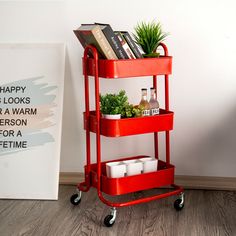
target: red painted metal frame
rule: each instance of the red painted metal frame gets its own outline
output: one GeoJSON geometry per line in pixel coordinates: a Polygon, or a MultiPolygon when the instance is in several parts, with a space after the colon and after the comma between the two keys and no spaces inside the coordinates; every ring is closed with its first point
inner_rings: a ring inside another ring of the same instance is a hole
{"type": "MultiPolygon", "coordinates": [[[[171,74],[172,70],[172,56],[162,56],[158,58],[132,59],[109,60],[101,59],[98,60],[98,69],[99,67],[98,75],[99,77],[108,79],[125,78],[137,77],[155,75],[171,74]]],[[[83,68],[89,76],[95,76],[95,66],[94,68],[95,59],[90,57],[87,61],[86,67],[83,68]]]]}
{"type": "MultiPolygon", "coordinates": [[[[155,116],[139,117],[135,118],[117,119],[106,119],[102,117],[100,119],[100,134],[107,137],[118,137],[132,135],[157,132],[169,130],[173,130],[173,119],[174,113],[170,111],[165,111],[164,109],[160,109],[160,114],[155,116]]],[[[96,115],[95,111],[90,111],[89,124],[89,131],[96,133],[97,124],[96,121],[96,115]]],[[[87,128],[86,116],[84,112],[84,128],[87,128]]]]}
{"type": "MultiPolygon", "coordinates": [[[[171,57],[168,57],[168,49],[162,42],[160,45],[164,50],[164,57],[159,60],[161,68],[156,70],[151,68],[158,61],[146,59],[124,60],[98,60],[98,54],[96,48],[90,45],[85,48],[83,60],[83,68],[85,83],[85,104],[84,125],[86,132],[86,154],[87,164],[85,168],[85,182],[78,184],[78,189],[85,192],[89,190],[92,187],[96,187],[98,195],[101,201],[107,205],[113,207],[123,207],[146,202],[178,194],[183,192],[183,188],[178,186],[173,183],[174,173],[174,166],[170,165],[170,146],[169,129],[165,130],[166,138],[166,162],[160,162],[166,166],[166,169],[173,170],[173,173],[164,174],[162,177],[166,177],[168,181],[164,183],[170,185],[175,189],[169,192],[157,195],[120,203],[105,199],[102,193],[102,189],[107,189],[104,191],[110,193],[113,195],[117,195],[127,192],[127,187],[121,186],[122,180],[115,180],[118,184],[118,189],[123,189],[122,191],[115,190],[101,185],[109,182],[113,184],[112,180],[107,178],[102,173],[102,168],[104,168],[104,163],[101,162],[101,122],[99,96],[99,78],[103,73],[105,78],[119,78],[136,76],[153,75],[153,87],[157,89],[157,75],[165,73],[165,111],[169,113],[169,95],[168,74],[171,74],[171,57]],[[89,75],[93,75],[95,83],[95,116],[92,123],[94,125],[93,130],[96,134],[96,152],[97,160],[96,164],[91,164],[90,141],[91,124],[90,119],[91,119],[89,103],[89,75]],[[136,69],[140,67],[140,62],[143,68],[143,63],[149,68],[148,70],[136,69]],[[89,51],[93,54],[92,60],[88,55],[89,51]],[[133,64],[132,71],[128,66],[133,64]]],[[[126,180],[142,181],[141,188],[146,189],[145,182],[145,173],[141,179],[142,175],[130,177],[126,180]]],[[[154,129],[154,140],[155,156],[158,160],[158,133],[154,129]]],[[[151,173],[152,177],[159,174],[161,177],[160,172],[151,173]]],[[[158,171],[166,173],[164,169],[158,171]]],[[[150,184],[153,185],[153,181],[150,184]]],[[[159,186],[161,182],[157,185],[159,186]]]]}

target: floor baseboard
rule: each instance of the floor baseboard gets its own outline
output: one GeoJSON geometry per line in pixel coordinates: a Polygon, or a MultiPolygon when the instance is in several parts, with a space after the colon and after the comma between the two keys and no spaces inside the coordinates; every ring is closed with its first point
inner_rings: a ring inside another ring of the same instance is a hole
{"type": "Polygon", "coordinates": [[[182,186],[186,189],[197,189],[216,190],[236,190],[236,177],[223,177],[195,176],[190,176],[178,175],[176,176],[175,177],[175,183],[178,185],[182,186]]]}
{"type": "Polygon", "coordinates": [[[70,172],[60,172],[59,179],[59,184],[68,185],[77,185],[79,183],[84,181],[84,173],[70,172]]]}
{"type": "MultiPolygon", "coordinates": [[[[175,176],[175,184],[182,186],[186,189],[197,189],[216,190],[236,190],[236,177],[219,177],[197,176],[192,176],[179,175],[175,176]]],[[[68,172],[61,172],[60,175],[59,179],[59,183],[63,185],[76,185],[76,184],[84,181],[84,174],[82,173],[68,172]]]]}

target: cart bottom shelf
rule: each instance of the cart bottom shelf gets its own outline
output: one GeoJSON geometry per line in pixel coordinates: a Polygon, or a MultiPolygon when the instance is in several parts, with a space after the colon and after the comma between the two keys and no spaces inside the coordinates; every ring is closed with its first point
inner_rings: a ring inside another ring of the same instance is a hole
{"type": "MultiPolygon", "coordinates": [[[[118,195],[125,194],[133,192],[145,190],[174,184],[174,171],[175,167],[171,164],[167,165],[165,161],[158,160],[158,170],[154,172],[139,174],[140,175],[129,176],[118,178],[108,178],[106,174],[106,162],[101,162],[101,169],[102,173],[101,178],[101,191],[109,195],[118,195]]],[[[91,186],[97,188],[97,163],[91,165],[91,186]]],[[[135,156],[137,157],[125,158],[112,161],[117,161],[130,160],[145,157],[147,156],[135,156]]],[[[87,174],[87,166],[85,166],[85,171],[87,174]]]]}

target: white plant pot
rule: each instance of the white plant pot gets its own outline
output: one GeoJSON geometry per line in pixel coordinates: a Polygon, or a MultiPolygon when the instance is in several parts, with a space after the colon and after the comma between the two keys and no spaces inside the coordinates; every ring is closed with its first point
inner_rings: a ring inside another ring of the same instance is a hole
{"type": "Polygon", "coordinates": [[[127,176],[137,175],[142,173],[143,169],[143,165],[142,162],[138,161],[140,160],[134,159],[136,160],[130,160],[124,161],[122,162],[126,164],[127,176]]]}
{"type": "Polygon", "coordinates": [[[126,165],[122,162],[110,162],[106,163],[106,169],[107,177],[112,178],[117,178],[124,177],[126,173],[126,165]]]}
{"type": "Polygon", "coordinates": [[[158,160],[155,158],[151,157],[148,157],[139,159],[142,163],[143,167],[143,173],[153,172],[157,171],[158,165],[158,160]]]}
{"type": "Polygon", "coordinates": [[[121,114],[117,114],[113,115],[109,114],[102,114],[102,117],[108,119],[121,119],[121,114]]]}

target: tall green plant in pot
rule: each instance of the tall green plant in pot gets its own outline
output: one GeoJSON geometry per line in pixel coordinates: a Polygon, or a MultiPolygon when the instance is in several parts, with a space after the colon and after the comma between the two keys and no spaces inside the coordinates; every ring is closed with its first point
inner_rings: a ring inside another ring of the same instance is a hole
{"type": "Polygon", "coordinates": [[[163,32],[161,25],[159,22],[152,21],[147,23],[145,22],[138,23],[136,27],[134,28],[135,32],[133,35],[136,43],[139,45],[145,54],[142,56],[147,57],[159,57],[159,53],[156,52],[157,48],[162,41],[165,40],[169,33],[167,33],[163,32]]]}

